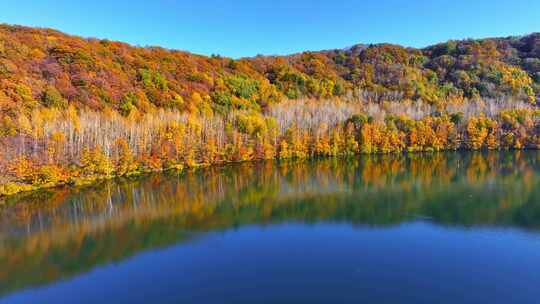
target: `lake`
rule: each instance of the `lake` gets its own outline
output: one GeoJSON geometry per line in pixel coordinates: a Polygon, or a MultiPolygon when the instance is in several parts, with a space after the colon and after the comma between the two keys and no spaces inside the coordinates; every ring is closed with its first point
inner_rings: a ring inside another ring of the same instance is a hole
{"type": "Polygon", "coordinates": [[[244,163],[201,169],[192,172],[155,174],[135,179],[119,179],[85,187],[47,190],[11,197],[0,206],[0,303],[472,303],[540,303],[540,151],[513,152],[459,153],[364,156],[348,159],[326,159],[306,161],[244,163]]]}

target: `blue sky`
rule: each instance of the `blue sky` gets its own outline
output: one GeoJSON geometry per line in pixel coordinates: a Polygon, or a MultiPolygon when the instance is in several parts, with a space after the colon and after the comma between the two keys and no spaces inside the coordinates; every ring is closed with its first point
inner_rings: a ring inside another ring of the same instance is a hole
{"type": "Polygon", "coordinates": [[[154,45],[185,50],[201,54],[219,54],[233,57],[252,56],[258,54],[287,54],[301,51],[348,47],[353,44],[387,42],[416,47],[420,47],[451,39],[520,35],[540,30],[540,0],[514,0],[510,1],[494,0],[387,0],[370,1],[320,0],[212,0],[181,1],[67,0],[48,1],[36,0],[0,0],[0,22],[14,24],[55,28],[68,33],[89,37],[106,38],[143,46],[154,45]]]}

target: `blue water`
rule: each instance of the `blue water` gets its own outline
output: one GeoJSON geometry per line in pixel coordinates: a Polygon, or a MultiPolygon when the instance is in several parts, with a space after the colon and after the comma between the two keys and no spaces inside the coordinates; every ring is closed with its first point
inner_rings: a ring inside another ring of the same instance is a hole
{"type": "Polygon", "coordinates": [[[331,160],[292,164],[249,164],[204,170],[180,175],[160,175],[129,181],[112,181],[85,189],[60,189],[16,198],[0,207],[0,303],[474,303],[540,303],[540,186],[539,153],[505,153],[493,155],[450,154],[417,159],[408,156],[355,161],[331,160]]]}
{"type": "Polygon", "coordinates": [[[427,222],[409,222],[394,227],[382,229],[331,223],[309,225],[292,223],[267,226],[250,226],[219,233],[212,233],[188,243],[142,253],[123,261],[100,267],[80,276],[44,287],[21,292],[3,299],[7,303],[147,303],[157,301],[161,303],[444,303],[538,303],[538,284],[540,280],[540,236],[511,229],[459,229],[435,226],[427,222]]]}

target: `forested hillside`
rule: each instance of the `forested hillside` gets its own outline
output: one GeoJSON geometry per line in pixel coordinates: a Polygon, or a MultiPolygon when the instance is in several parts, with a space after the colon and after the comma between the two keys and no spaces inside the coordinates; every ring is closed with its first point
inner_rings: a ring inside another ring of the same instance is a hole
{"type": "Polygon", "coordinates": [[[532,34],[524,37],[477,40],[451,41],[423,49],[412,49],[390,44],[370,45],[357,45],[347,49],[304,53],[287,56],[260,56],[235,60],[218,56],[207,57],[155,47],[133,47],[124,43],[70,36],[54,30],[0,25],[0,107],[2,114],[11,117],[38,107],[66,108],[68,104],[96,110],[113,109],[125,115],[134,110],[147,112],[157,107],[202,112],[225,112],[234,109],[262,109],[287,97],[293,99],[304,97],[325,98],[353,93],[364,94],[377,101],[384,100],[419,99],[431,104],[443,103],[449,99],[511,96],[516,99],[535,103],[540,93],[540,34],[532,34]]]}
{"type": "Polygon", "coordinates": [[[407,48],[392,44],[358,45],[344,49],[301,53],[288,56],[258,56],[250,58],[234,59],[214,55],[209,57],[155,47],[135,47],[121,42],[75,37],[53,30],[0,24],[0,186],[0,193],[9,194],[30,188],[166,169],[245,160],[276,158],[284,159],[317,156],[457,149],[537,148],[540,144],[540,124],[537,104],[540,99],[540,34],[515,37],[474,40],[450,41],[422,49],[407,48]]]}

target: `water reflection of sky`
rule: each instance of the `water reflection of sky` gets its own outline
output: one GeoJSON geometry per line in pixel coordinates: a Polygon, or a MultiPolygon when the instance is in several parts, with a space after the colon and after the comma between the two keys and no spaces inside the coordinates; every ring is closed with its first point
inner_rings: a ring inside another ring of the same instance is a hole
{"type": "Polygon", "coordinates": [[[384,303],[536,303],[536,289],[540,274],[537,270],[540,264],[538,236],[514,229],[476,229],[446,228],[423,222],[409,222],[390,227],[372,227],[333,223],[307,224],[252,225],[220,232],[210,233],[193,241],[143,252],[125,260],[105,265],[71,279],[58,282],[44,287],[22,291],[5,298],[5,303],[145,303],[149,301],[163,303],[248,303],[261,302],[280,303],[293,301],[297,303],[328,303],[339,299],[339,303],[357,303],[361,301],[384,303]]]}

